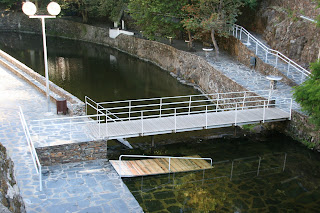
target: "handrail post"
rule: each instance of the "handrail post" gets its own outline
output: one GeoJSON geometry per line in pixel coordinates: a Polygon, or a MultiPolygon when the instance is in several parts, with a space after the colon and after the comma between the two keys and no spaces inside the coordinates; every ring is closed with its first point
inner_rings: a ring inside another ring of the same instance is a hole
{"type": "Polygon", "coordinates": [[[188,115],[190,115],[191,107],[192,96],[190,96],[189,103],[189,110],[188,115]]]}
{"type": "Polygon", "coordinates": [[[289,75],[290,67],[291,64],[289,60],[288,64],[287,73],[287,77],[289,75]]]}
{"type": "Polygon", "coordinates": [[[205,111],[206,119],[206,123],[205,126],[207,130],[208,127],[208,116],[207,115],[208,111],[207,107],[208,107],[206,104],[206,113],[205,111]]]}
{"type": "Polygon", "coordinates": [[[236,36],[234,37],[238,38],[238,26],[236,26],[236,36]]]}
{"type": "Polygon", "coordinates": [[[289,117],[290,115],[289,120],[293,119],[291,118],[292,116],[292,110],[293,100],[291,97],[290,106],[289,111],[290,109],[289,113],[289,117]]]}
{"type": "Polygon", "coordinates": [[[278,62],[278,53],[277,51],[276,58],[276,63],[275,68],[277,68],[278,62]]]}
{"type": "Polygon", "coordinates": [[[175,129],[175,133],[177,129],[177,124],[176,113],[176,109],[175,107],[174,112],[175,126],[174,131],[175,129]]]}
{"type": "Polygon", "coordinates": [[[162,98],[160,98],[160,119],[162,115],[162,98]]]}
{"type": "Polygon", "coordinates": [[[85,96],[85,115],[87,115],[87,96],[85,96]]]}
{"type": "Polygon", "coordinates": [[[235,127],[237,124],[237,103],[234,104],[236,104],[235,107],[235,127]]]}
{"type": "Polygon", "coordinates": [[[263,114],[263,123],[265,123],[265,119],[266,107],[266,101],[264,100],[263,114]]]}
{"type": "Polygon", "coordinates": [[[142,130],[141,128],[142,134],[143,137],[143,128],[144,130],[143,125],[143,111],[141,111],[141,126],[142,130]]]}
{"type": "Polygon", "coordinates": [[[266,63],[268,63],[268,50],[266,50],[266,63]]]}
{"type": "Polygon", "coordinates": [[[108,112],[106,108],[106,114],[105,115],[106,119],[105,123],[106,121],[106,136],[108,139],[108,115],[107,114],[108,112]]]}
{"type": "Polygon", "coordinates": [[[122,178],[122,174],[121,176],[122,170],[122,163],[121,158],[122,160],[122,155],[120,155],[119,158],[119,171],[120,175],[119,173],[120,178],[122,178]]]}
{"type": "Polygon", "coordinates": [[[218,92],[217,103],[216,107],[216,111],[217,113],[219,102],[219,94],[218,92]]]}
{"type": "Polygon", "coordinates": [[[244,95],[242,107],[242,111],[244,108],[246,97],[246,92],[245,90],[244,95]]]}
{"type": "Polygon", "coordinates": [[[242,33],[243,29],[241,26],[240,31],[240,36],[239,40],[241,41],[242,37],[242,33]]]}
{"type": "Polygon", "coordinates": [[[131,99],[129,102],[129,122],[131,119],[131,99]]]}

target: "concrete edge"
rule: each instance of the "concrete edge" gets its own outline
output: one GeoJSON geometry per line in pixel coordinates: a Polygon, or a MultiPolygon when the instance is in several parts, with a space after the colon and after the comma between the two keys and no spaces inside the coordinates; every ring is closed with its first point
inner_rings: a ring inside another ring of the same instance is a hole
{"type": "MultiPolygon", "coordinates": [[[[0,49],[0,64],[8,69],[17,76],[25,81],[45,95],[46,93],[46,87],[45,85],[46,81],[45,77],[42,76],[24,64],[3,51],[0,49]]],[[[68,111],[70,115],[85,115],[85,103],[70,93],[53,83],[53,82],[49,81],[50,97],[51,101],[55,101],[59,98],[64,97],[67,101],[68,111]]]]}

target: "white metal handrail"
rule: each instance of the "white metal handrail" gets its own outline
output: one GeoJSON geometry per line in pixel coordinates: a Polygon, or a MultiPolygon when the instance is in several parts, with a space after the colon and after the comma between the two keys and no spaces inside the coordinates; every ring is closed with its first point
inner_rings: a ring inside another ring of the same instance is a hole
{"type": "Polygon", "coordinates": [[[211,167],[213,162],[212,158],[203,158],[187,157],[180,157],[164,156],[154,156],[138,155],[121,155],[119,156],[120,166],[120,178],[121,176],[122,166],[121,159],[122,161],[122,157],[135,158],[162,158],[169,159],[168,164],[168,169],[171,174],[171,159],[189,159],[202,160],[206,160],[210,161],[210,163],[211,167]]]}
{"type": "Polygon", "coordinates": [[[30,134],[25,118],[21,107],[19,107],[19,110],[20,120],[25,134],[30,151],[32,159],[34,163],[36,170],[36,171],[39,176],[40,187],[40,191],[42,191],[42,171],[41,164],[40,162],[36,151],[31,137],[30,134]]]}
{"type": "Polygon", "coordinates": [[[258,46],[266,52],[266,62],[268,62],[268,55],[271,54],[275,56],[276,58],[275,66],[277,69],[278,61],[280,59],[287,64],[288,68],[287,72],[287,76],[288,76],[290,68],[294,68],[299,72],[306,77],[310,75],[312,73],[307,70],[277,50],[274,50],[268,47],[259,40],[256,38],[244,28],[242,26],[234,24],[232,28],[232,32],[233,36],[234,36],[240,40],[242,39],[242,33],[244,33],[247,37],[247,44],[250,44],[250,39],[256,43],[256,54],[257,56],[258,46]],[[238,34],[239,30],[241,32],[238,34]]]}

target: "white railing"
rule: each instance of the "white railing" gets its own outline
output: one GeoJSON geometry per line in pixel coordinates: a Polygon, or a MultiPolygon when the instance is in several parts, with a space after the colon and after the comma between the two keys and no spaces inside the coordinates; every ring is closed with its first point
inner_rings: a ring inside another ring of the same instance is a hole
{"type": "Polygon", "coordinates": [[[198,160],[205,160],[210,161],[210,163],[211,167],[213,162],[212,158],[204,158],[186,157],[181,157],[163,156],[154,156],[136,155],[120,155],[119,159],[120,165],[120,178],[121,176],[122,166],[122,162],[121,162],[123,157],[130,158],[161,158],[168,159],[168,170],[170,174],[171,172],[171,159],[184,159],[189,160],[187,159],[198,160]]]}
{"type": "MultiPolygon", "coordinates": [[[[107,121],[106,114],[98,114],[86,116],[82,116],[68,117],[47,119],[33,120],[29,121],[29,126],[32,131],[31,136],[34,136],[35,142],[40,146],[47,145],[56,140],[61,143],[64,139],[68,144],[70,141],[77,142],[82,142],[85,140],[84,136],[77,138],[76,135],[80,133],[88,132],[88,136],[87,140],[92,140],[93,139],[88,130],[90,124],[98,124],[107,121]],[[63,132],[63,134],[60,133],[63,132]]],[[[96,132],[98,130],[99,139],[102,139],[101,129],[101,125],[94,125],[97,126],[96,132]]]]}
{"type": "Polygon", "coordinates": [[[19,108],[20,112],[19,111],[20,119],[21,123],[25,134],[30,151],[32,159],[34,163],[36,171],[39,176],[40,187],[40,191],[42,191],[42,171],[41,164],[39,160],[38,156],[33,143],[25,118],[22,110],[20,106],[19,108]]]}
{"type": "Polygon", "coordinates": [[[297,80],[295,78],[296,82],[302,83],[305,78],[311,74],[310,72],[277,50],[274,50],[268,47],[256,38],[251,34],[244,28],[241,26],[235,24],[232,28],[232,35],[240,40],[247,39],[245,45],[249,46],[252,40],[255,44],[255,54],[258,55],[258,52],[259,48],[263,51],[265,52],[265,61],[266,63],[270,62],[269,58],[271,55],[275,57],[275,61],[274,64],[270,63],[272,65],[276,68],[278,68],[278,65],[282,62],[286,67],[286,76],[289,76],[290,72],[293,72],[292,69],[296,72],[301,74],[301,79],[297,80]],[[243,33],[247,37],[243,38],[243,33]]]}
{"type": "MultiPolygon", "coordinates": [[[[257,108],[279,107],[290,112],[292,107],[292,99],[288,98],[282,98],[281,100],[286,102],[286,104],[275,103],[275,100],[270,100],[270,90],[263,90],[259,91],[249,91],[225,93],[219,93],[203,95],[204,94],[197,95],[183,96],[156,98],[132,100],[96,103],[96,108],[103,109],[107,111],[108,122],[113,122],[133,120],[142,120],[152,118],[157,118],[173,116],[187,115],[203,113],[217,112],[234,110],[235,111],[257,108]],[[258,93],[266,95],[255,95],[258,93]],[[111,113],[113,118],[111,120],[110,118],[111,113]]],[[[142,130],[143,128],[143,121],[142,123],[142,130]]],[[[235,119],[235,124],[236,123],[236,116],[235,119]]]]}

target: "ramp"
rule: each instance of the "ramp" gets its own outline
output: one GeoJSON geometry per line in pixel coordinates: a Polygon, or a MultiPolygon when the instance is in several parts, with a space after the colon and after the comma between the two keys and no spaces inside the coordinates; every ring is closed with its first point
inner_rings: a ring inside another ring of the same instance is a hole
{"type": "MultiPolygon", "coordinates": [[[[163,174],[181,172],[195,171],[200,170],[213,168],[211,164],[208,162],[209,158],[202,158],[198,155],[192,155],[194,156],[182,157],[155,156],[143,156],[146,157],[158,157],[153,159],[133,160],[111,160],[109,161],[114,168],[121,177],[130,177],[143,176],[163,174]]],[[[140,155],[136,157],[141,157],[140,155]]]]}

